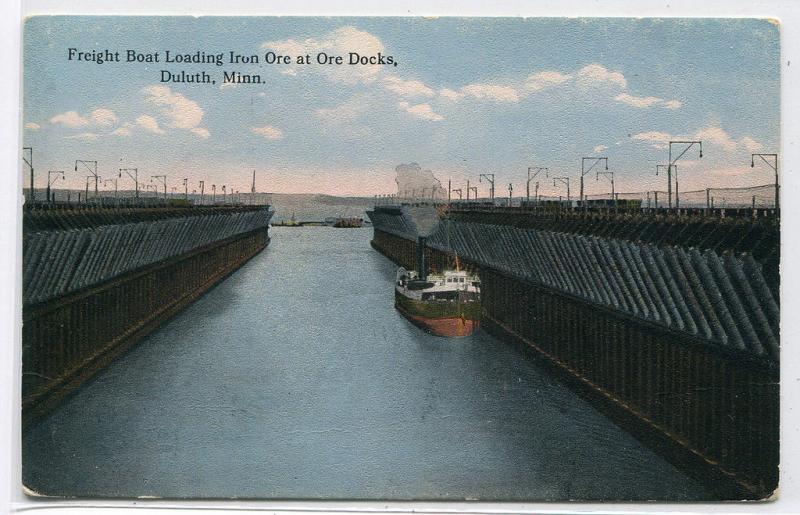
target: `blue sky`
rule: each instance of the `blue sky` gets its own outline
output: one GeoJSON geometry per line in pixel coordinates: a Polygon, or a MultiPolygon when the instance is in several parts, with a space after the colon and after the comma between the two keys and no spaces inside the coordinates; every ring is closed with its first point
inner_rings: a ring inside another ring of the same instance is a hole
{"type": "MultiPolygon", "coordinates": [[[[704,159],[691,150],[679,163],[682,190],[772,183],[768,167],[750,168],[750,153],[779,151],[779,27],[765,20],[661,19],[267,18],[37,17],[27,20],[24,31],[24,142],[34,147],[38,186],[45,186],[47,170],[67,170],[66,186],[82,188],[85,174],[71,172],[76,159],[98,160],[100,175],[114,178],[119,167],[138,167],[147,184],[151,175],[168,174],[171,187],[187,176],[193,189],[199,180],[248,191],[252,170],[257,170],[259,191],[374,195],[394,192],[394,166],[414,161],[456,187],[482,173],[496,173],[499,196],[509,182],[522,194],[528,165],[548,166],[552,175],[573,177],[576,192],[582,156],[607,156],[620,192],[666,188],[664,177],[654,175],[656,164],[667,163],[666,141],[686,138],[703,140],[704,159]],[[67,61],[69,47],[84,51],[101,50],[179,53],[235,53],[260,55],[261,65],[204,65],[103,63],[67,61]],[[269,50],[286,55],[327,53],[346,56],[349,51],[393,56],[399,66],[268,65],[262,59],[269,50]],[[161,70],[207,71],[218,84],[159,83],[161,70]],[[262,75],[264,83],[221,87],[223,70],[262,75]]],[[[587,193],[601,193],[609,188],[587,176],[587,193]]],[[[561,188],[542,181],[542,193],[557,193],[561,188]]],[[[121,180],[120,188],[132,188],[130,181],[121,180]]]]}

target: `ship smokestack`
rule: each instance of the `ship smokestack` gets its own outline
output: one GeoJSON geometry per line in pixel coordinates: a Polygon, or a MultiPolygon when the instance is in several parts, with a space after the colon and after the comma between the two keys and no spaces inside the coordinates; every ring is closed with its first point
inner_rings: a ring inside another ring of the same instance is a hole
{"type": "Polygon", "coordinates": [[[419,236],[417,245],[416,249],[417,265],[417,270],[419,279],[423,280],[427,280],[428,266],[426,258],[426,236],[419,236]]]}

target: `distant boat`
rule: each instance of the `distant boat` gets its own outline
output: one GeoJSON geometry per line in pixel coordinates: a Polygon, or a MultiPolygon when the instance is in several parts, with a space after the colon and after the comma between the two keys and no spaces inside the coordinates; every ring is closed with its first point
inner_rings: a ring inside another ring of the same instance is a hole
{"type": "Polygon", "coordinates": [[[480,327],[480,280],[478,276],[462,270],[446,270],[442,273],[421,276],[415,271],[409,271],[401,267],[397,272],[395,284],[395,308],[410,321],[433,335],[447,337],[461,337],[470,335],[480,327]]]}
{"type": "Polygon", "coordinates": [[[340,228],[358,228],[363,227],[364,222],[363,218],[359,217],[339,217],[333,222],[333,227],[340,228]]]}
{"type": "Polygon", "coordinates": [[[295,219],[295,215],[294,212],[293,212],[289,220],[285,220],[272,224],[275,226],[280,226],[297,227],[303,225],[295,219]]]}

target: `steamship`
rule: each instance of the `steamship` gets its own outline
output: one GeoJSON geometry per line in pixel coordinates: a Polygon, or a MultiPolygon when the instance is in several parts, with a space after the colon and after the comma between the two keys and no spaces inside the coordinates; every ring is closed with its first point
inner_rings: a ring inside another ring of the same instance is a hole
{"type": "Polygon", "coordinates": [[[480,327],[480,280],[477,275],[458,269],[457,260],[455,270],[445,270],[440,274],[428,274],[425,261],[424,238],[420,238],[422,244],[418,246],[417,261],[418,271],[410,271],[401,267],[397,272],[395,284],[395,308],[411,322],[433,335],[445,337],[461,337],[470,335],[480,327]]]}

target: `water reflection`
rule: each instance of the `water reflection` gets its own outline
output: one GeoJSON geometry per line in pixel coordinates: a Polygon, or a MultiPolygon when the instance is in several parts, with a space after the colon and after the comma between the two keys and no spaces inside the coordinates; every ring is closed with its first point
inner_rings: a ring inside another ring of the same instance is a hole
{"type": "Polygon", "coordinates": [[[302,498],[493,499],[696,499],[705,496],[702,489],[627,435],[539,368],[523,351],[480,332],[458,341],[428,336],[393,310],[394,265],[369,247],[370,229],[275,228],[270,247],[103,372],[27,435],[23,446],[25,482],[43,493],[88,496],[236,497],[302,498]]]}

